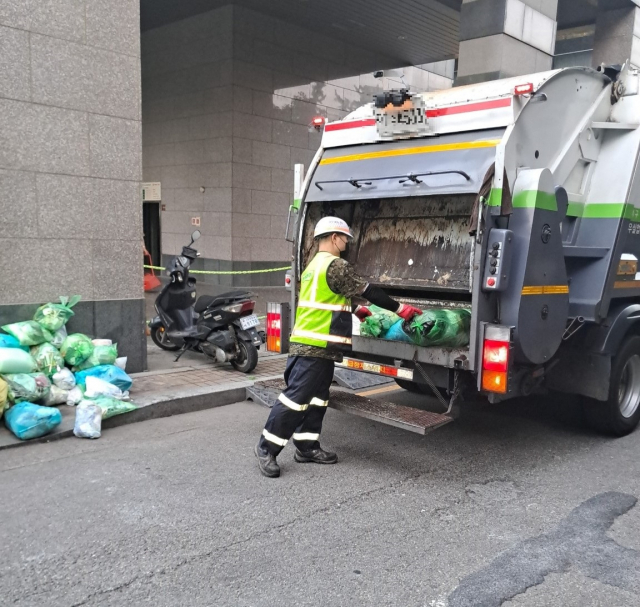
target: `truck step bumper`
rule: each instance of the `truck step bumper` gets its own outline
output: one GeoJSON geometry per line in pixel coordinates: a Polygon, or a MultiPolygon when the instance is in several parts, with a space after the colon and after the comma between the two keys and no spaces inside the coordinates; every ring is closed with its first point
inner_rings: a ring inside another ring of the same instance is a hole
{"type": "Polygon", "coordinates": [[[332,390],[329,402],[329,406],[337,410],[369,419],[381,423],[424,435],[454,420],[452,416],[426,411],[400,405],[393,403],[366,397],[339,390],[332,390]]]}
{"type": "MultiPolygon", "coordinates": [[[[400,405],[393,403],[357,395],[347,391],[338,389],[332,389],[329,401],[329,406],[339,411],[366,418],[378,422],[423,435],[455,420],[454,416],[430,412],[400,405]]],[[[276,402],[281,391],[285,388],[284,380],[270,380],[272,381],[259,382],[247,388],[247,399],[271,408],[276,402]]]]}

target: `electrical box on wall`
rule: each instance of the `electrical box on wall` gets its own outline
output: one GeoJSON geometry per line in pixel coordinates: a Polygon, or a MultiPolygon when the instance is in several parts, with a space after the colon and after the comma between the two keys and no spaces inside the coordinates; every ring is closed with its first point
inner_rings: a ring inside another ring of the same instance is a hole
{"type": "Polygon", "coordinates": [[[161,199],[161,182],[148,182],[146,183],[142,183],[142,198],[143,202],[159,202],[161,199]]]}
{"type": "Polygon", "coordinates": [[[191,224],[194,226],[198,226],[198,228],[201,224],[201,222],[200,217],[192,217],[191,220],[191,224]]]}

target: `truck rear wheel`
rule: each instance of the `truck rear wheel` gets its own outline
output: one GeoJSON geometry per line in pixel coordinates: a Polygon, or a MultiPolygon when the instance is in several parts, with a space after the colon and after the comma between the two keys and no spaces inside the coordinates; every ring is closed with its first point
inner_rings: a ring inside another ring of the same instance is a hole
{"type": "Polygon", "coordinates": [[[600,432],[618,437],[627,435],[635,429],[640,421],[640,336],[631,336],[625,342],[612,362],[609,397],[606,402],[591,400],[587,403],[586,410],[587,419],[592,427],[600,432]]]}

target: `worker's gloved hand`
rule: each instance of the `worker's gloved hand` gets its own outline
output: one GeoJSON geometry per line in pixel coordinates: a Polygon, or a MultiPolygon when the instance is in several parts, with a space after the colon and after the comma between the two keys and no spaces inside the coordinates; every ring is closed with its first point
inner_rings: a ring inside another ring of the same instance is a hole
{"type": "Polygon", "coordinates": [[[354,312],[356,316],[360,321],[364,321],[365,318],[372,315],[371,311],[366,307],[364,306],[359,306],[361,305],[357,306],[354,312]]]}
{"type": "Polygon", "coordinates": [[[399,309],[395,313],[406,321],[411,320],[414,316],[422,314],[422,310],[406,304],[401,304],[399,309]]]}

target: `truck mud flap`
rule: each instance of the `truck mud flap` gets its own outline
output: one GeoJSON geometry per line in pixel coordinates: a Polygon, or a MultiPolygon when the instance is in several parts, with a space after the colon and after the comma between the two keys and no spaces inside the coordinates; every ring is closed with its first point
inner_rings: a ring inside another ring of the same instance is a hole
{"type": "MultiPolygon", "coordinates": [[[[454,420],[453,416],[426,411],[400,405],[393,403],[357,395],[341,389],[332,389],[329,401],[329,406],[339,411],[357,416],[419,434],[424,435],[454,420]]],[[[247,389],[247,399],[271,408],[277,400],[278,396],[285,385],[282,379],[257,383],[247,389]]]]}

